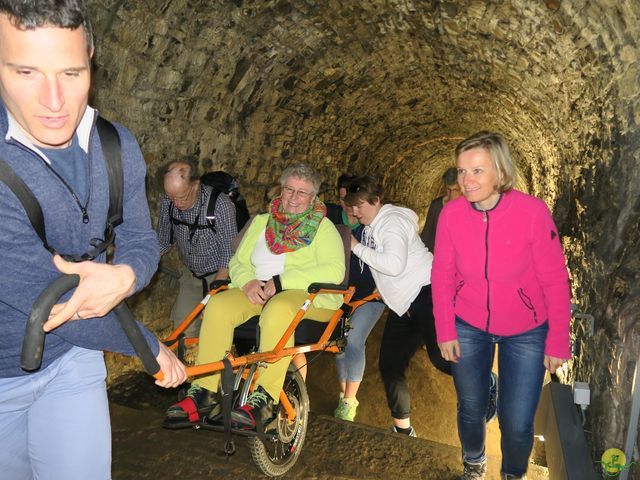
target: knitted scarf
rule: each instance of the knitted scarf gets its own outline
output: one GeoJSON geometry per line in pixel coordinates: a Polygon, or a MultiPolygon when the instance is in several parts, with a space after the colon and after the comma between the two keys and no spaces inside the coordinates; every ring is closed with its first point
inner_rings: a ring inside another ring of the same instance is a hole
{"type": "Polygon", "coordinates": [[[311,207],[303,213],[297,214],[285,213],[280,210],[281,202],[281,198],[275,198],[270,205],[270,215],[267,222],[265,236],[267,245],[270,251],[275,254],[280,254],[294,251],[307,246],[313,241],[322,220],[326,215],[326,208],[323,202],[317,199],[311,207]]]}

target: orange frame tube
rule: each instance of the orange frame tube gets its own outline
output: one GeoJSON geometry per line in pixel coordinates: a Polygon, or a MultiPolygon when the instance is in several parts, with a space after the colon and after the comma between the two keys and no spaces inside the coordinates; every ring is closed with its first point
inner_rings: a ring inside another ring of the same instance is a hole
{"type": "MultiPolygon", "coordinates": [[[[321,289],[317,292],[311,293],[303,303],[285,332],[272,351],[264,352],[259,352],[242,356],[236,358],[228,351],[226,355],[234,371],[239,367],[260,362],[273,363],[287,356],[315,351],[326,351],[337,353],[340,349],[334,345],[329,345],[329,340],[342,315],[342,308],[337,309],[328,321],[324,331],[316,343],[285,348],[286,344],[305,315],[314,298],[319,294],[337,294],[342,295],[345,303],[355,310],[365,303],[379,299],[380,295],[376,292],[358,301],[349,303],[355,292],[354,287],[350,287],[346,290],[334,289],[321,289]]],[[[223,286],[210,291],[203,299],[181,323],[164,341],[172,350],[177,348],[178,338],[202,311],[212,296],[229,287],[223,286]]],[[[222,360],[199,365],[187,366],[187,374],[192,377],[220,371],[224,369],[224,364],[222,360]]],[[[281,390],[279,398],[290,422],[294,420],[295,414],[292,406],[285,393],[281,390]]],[[[185,345],[194,345],[198,343],[198,338],[186,338],[185,345]]]]}

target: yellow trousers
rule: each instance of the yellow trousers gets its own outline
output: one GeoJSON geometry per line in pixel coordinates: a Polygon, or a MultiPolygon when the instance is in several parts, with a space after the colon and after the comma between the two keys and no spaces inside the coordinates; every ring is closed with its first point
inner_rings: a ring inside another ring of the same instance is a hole
{"type": "MultiPolygon", "coordinates": [[[[308,295],[305,290],[286,290],[272,297],[264,306],[251,303],[241,289],[233,288],[213,296],[205,307],[201,329],[197,363],[202,364],[221,360],[232,345],[234,329],[256,315],[260,315],[260,341],[259,350],[263,352],[272,350],[279,341],[308,295]]],[[[284,357],[276,362],[260,368],[256,386],[260,386],[278,403],[279,393],[282,388],[291,357],[284,357]]],[[[311,305],[304,317],[328,323],[334,311],[329,309],[317,308],[311,305]]],[[[197,379],[194,383],[211,391],[218,391],[221,375],[217,373],[197,379]]],[[[294,345],[293,335],[286,344],[287,348],[294,345]]]]}

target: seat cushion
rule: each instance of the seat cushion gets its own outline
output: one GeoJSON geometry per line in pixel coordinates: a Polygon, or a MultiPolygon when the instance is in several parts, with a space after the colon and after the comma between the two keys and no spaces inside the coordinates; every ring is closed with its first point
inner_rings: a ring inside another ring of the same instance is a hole
{"type": "MultiPolygon", "coordinates": [[[[321,322],[310,319],[303,319],[298,326],[295,333],[295,345],[309,344],[317,342],[326,328],[328,322],[321,322]]],[[[236,328],[234,332],[234,343],[241,343],[245,346],[249,340],[255,344],[259,343],[259,316],[254,316],[248,321],[236,328]]],[[[331,340],[339,338],[343,329],[340,321],[330,336],[331,340]]]]}

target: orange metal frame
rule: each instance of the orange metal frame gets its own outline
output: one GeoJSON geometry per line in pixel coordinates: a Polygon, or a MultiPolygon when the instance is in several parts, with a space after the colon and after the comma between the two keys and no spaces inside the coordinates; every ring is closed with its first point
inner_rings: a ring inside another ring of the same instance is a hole
{"type": "MultiPolygon", "coordinates": [[[[273,350],[266,352],[260,352],[234,357],[230,351],[225,354],[235,371],[240,367],[260,362],[273,363],[284,357],[304,353],[316,351],[326,351],[336,353],[340,351],[338,347],[330,344],[330,338],[344,312],[340,309],[335,311],[317,342],[310,344],[285,348],[286,344],[305,315],[308,308],[318,294],[338,294],[343,296],[343,302],[351,307],[353,311],[365,303],[379,299],[379,294],[376,292],[358,301],[350,302],[356,289],[350,286],[347,290],[331,289],[321,289],[317,292],[310,294],[297,312],[289,326],[273,350]]],[[[170,349],[175,350],[178,345],[178,338],[188,327],[202,311],[212,296],[227,289],[226,285],[211,290],[174,331],[163,341],[170,349]]],[[[215,373],[224,369],[224,362],[220,361],[191,366],[187,366],[187,375],[192,376],[197,376],[209,373],[215,373]]],[[[293,421],[295,414],[294,410],[285,393],[281,390],[279,399],[287,414],[289,421],[293,421]]],[[[187,346],[198,344],[199,338],[188,338],[184,340],[187,346]]]]}

